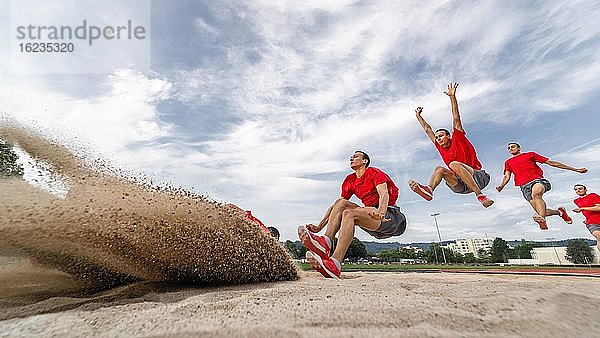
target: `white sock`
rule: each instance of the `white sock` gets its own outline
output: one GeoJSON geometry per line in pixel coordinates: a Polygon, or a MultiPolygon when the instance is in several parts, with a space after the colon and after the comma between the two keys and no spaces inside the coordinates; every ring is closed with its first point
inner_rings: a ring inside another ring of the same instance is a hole
{"type": "Polygon", "coordinates": [[[341,271],[341,265],[339,261],[333,257],[331,257],[331,259],[335,264],[340,271],[341,271]]]}
{"type": "Polygon", "coordinates": [[[330,249],[332,246],[331,239],[327,236],[324,236],[325,239],[330,249]]]}

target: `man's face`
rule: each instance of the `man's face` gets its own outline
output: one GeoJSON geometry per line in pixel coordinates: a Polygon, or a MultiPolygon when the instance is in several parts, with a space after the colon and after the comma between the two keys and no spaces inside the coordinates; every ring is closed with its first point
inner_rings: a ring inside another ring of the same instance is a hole
{"type": "Polygon", "coordinates": [[[360,167],[366,165],[366,160],[363,159],[363,155],[361,153],[357,152],[355,152],[350,158],[350,167],[354,170],[355,170],[360,167]]]}
{"type": "Polygon", "coordinates": [[[435,139],[438,144],[445,148],[449,147],[449,146],[451,142],[450,136],[444,131],[442,130],[435,132],[435,139]]]}
{"type": "Polygon", "coordinates": [[[585,196],[587,193],[587,189],[585,187],[581,186],[575,186],[574,189],[575,193],[579,196],[585,196]]]}
{"type": "Polygon", "coordinates": [[[521,149],[518,145],[514,144],[509,144],[508,146],[508,150],[511,155],[517,155],[519,154],[521,149]]]}

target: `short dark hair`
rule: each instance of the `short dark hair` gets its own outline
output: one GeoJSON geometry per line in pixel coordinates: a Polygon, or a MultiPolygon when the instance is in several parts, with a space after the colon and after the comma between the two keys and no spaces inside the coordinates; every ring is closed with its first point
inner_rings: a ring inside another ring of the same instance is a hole
{"type": "Polygon", "coordinates": [[[586,191],[587,189],[588,188],[584,185],[582,184],[576,184],[575,183],[574,188],[580,186],[584,188],[586,191]]]}
{"type": "Polygon", "coordinates": [[[355,153],[360,153],[362,154],[362,158],[367,160],[366,166],[367,168],[370,164],[370,158],[368,154],[363,151],[359,150],[356,150],[355,153]]]}
{"type": "Polygon", "coordinates": [[[271,226],[267,228],[269,231],[272,237],[276,238],[278,241],[280,237],[280,234],[278,230],[274,227],[271,226]]]}
{"type": "Polygon", "coordinates": [[[444,128],[440,128],[436,130],[435,133],[439,132],[440,131],[444,131],[446,135],[450,136],[450,131],[444,128]]]}
{"type": "Polygon", "coordinates": [[[516,142],[509,142],[507,145],[509,146],[513,144],[517,146],[519,148],[521,148],[520,144],[519,144],[516,142]]]}

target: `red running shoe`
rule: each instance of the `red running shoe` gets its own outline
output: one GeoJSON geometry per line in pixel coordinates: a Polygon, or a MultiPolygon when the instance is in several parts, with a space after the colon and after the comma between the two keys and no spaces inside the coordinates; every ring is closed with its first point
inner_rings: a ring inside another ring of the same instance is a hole
{"type": "Polygon", "coordinates": [[[308,250],[313,252],[320,256],[321,258],[325,259],[329,258],[331,248],[326,239],[325,236],[320,236],[315,234],[311,232],[304,226],[300,226],[298,229],[298,235],[301,242],[308,250]]]}
{"type": "Polygon", "coordinates": [[[573,223],[572,219],[567,213],[565,208],[563,207],[559,207],[558,209],[559,215],[567,224],[571,224],[573,223]]]}
{"type": "Polygon", "coordinates": [[[409,187],[416,193],[425,199],[425,200],[430,201],[433,199],[433,194],[429,186],[424,186],[413,180],[409,181],[409,187]]]}
{"type": "Polygon", "coordinates": [[[477,196],[478,201],[486,208],[487,208],[493,204],[494,202],[494,201],[490,199],[485,195],[482,194],[477,196]]]}
{"type": "Polygon", "coordinates": [[[340,268],[336,263],[333,258],[327,257],[328,258],[323,258],[311,251],[306,251],[306,257],[307,263],[315,270],[319,272],[326,278],[332,278],[339,279],[341,273],[340,268]]]}
{"type": "Polygon", "coordinates": [[[534,221],[538,223],[541,230],[548,230],[547,223],[545,219],[546,218],[541,217],[541,216],[536,214],[536,215],[533,216],[534,221]]]}

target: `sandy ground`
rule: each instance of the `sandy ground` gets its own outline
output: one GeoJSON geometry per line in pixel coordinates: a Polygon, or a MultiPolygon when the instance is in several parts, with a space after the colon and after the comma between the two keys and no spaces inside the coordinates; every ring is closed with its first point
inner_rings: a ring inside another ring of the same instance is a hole
{"type": "MultiPolygon", "coordinates": [[[[147,282],[121,287],[91,296],[53,297],[44,285],[12,285],[12,297],[2,297],[0,336],[122,336],[243,336],[247,337],[282,336],[415,336],[481,337],[518,336],[587,337],[600,335],[600,322],[593,319],[600,306],[600,295],[592,292],[599,284],[597,277],[485,275],[442,273],[346,273],[342,280],[327,280],[313,272],[302,272],[298,281],[218,287],[176,287],[147,282]]],[[[45,279],[48,284],[65,277],[55,275],[45,279]]],[[[8,295],[6,285],[3,292],[8,295]]]]}

